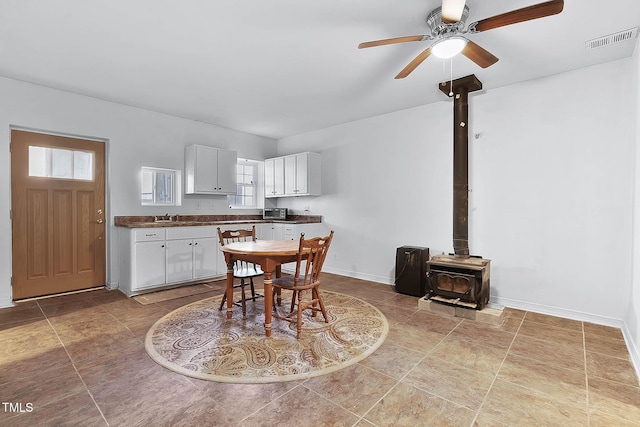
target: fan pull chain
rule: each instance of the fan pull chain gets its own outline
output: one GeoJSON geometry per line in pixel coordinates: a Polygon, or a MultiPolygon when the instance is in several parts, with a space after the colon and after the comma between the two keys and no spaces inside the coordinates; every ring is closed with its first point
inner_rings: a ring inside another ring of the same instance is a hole
{"type": "Polygon", "coordinates": [[[453,77],[452,79],[453,73],[452,69],[453,67],[453,63],[452,65],[453,59],[453,57],[451,57],[450,60],[450,89],[449,96],[452,97],[453,95],[453,87],[452,83],[453,77]]]}

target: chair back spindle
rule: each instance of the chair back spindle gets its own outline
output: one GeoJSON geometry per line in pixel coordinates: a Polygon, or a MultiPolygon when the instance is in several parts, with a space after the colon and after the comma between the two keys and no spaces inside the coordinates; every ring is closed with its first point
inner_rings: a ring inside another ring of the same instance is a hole
{"type": "MultiPolygon", "coordinates": [[[[243,317],[246,316],[246,300],[250,299],[254,301],[263,295],[256,293],[253,278],[264,274],[260,267],[253,263],[241,260],[234,261],[233,270],[234,278],[240,278],[240,283],[233,288],[241,288],[241,298],[239,302],[242,305],[243,317]],[[247,298],[245,292],[245,287],[247,278],[249,281],[251,294],[251,298],[247,298]]],[[[218,235],[221,246],[228,244],[237,242],[256,241],[255,225],[250,229],[227,230],[223,231],[218,227],[218,235]]],[[[226,292],[220,304],[221,311],[226,301],[226,292]]]]}
{"type": "Polygon", "coordinates": [[[328,316],[320,292],[320,274],[333,237],[333,229],[328,236],[305,239],[304,233],[301,234],[297,256],[295,275],[291,276],[283,276],[272,281],[274,300],[277,293],[284,289],[292,291],[291,297],[290,310],[288,314],[282,315],[278,312],[277,305],[281,305],[278,297],[278,304],[273,305],[274,317],[291,322],[296,324],[297,337],[299,338],[302,330],[302,314],[304,310],[310,310],[314,318],[318,311],[323,315],[324,321],[328,323],[328,316]],[[309,300],[303,301],[303,294],[307,290],[311,295],[309,300]]]}
{"type": "MultiPolygon", "coordinates": [[[[253,225],[251,229],[247,229],[229,230],[221,231],[220,227],[218,227],[218,235],[221,246],[228,244],[237,242],[256,241],[256,236],[255,225],[253,225]]],[[[258,270],[255,264],[244,261],[236,260],[234,263],[234,269],[241,270],[251,269],[255,271],[258,270]]]]}
{"type": "Polygon", "coordinates": [[[304,239],[304,233],[301,234],[300,243],[298,253],[298,261],[296,265],[295,278],[296,286],[306,286],[319,281],[320,274],[333,236],[333,230],[329,236],[321,237],[316,237],[309,239],[304,239]],[[301,269],[304,265],[304,272],[301,276],[301,269]]]}

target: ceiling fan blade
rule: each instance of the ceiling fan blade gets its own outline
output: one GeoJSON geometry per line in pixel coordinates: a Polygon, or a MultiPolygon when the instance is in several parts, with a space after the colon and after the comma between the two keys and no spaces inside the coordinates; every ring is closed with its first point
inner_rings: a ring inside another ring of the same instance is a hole
{"type": "Polygon", "coordinates": [[[461,18],[465,7],[466,0],[442,0],[441,17],[443,23],[449,24],[458,22],[461,18]]]}
{"type": "Polygon", "coordinates": [[[427,36],[421,35],[416,35],[414,36],[408,36],[379,40],[360,43],[358,46],[359,49],[378,46],[391,44],[408,42],[421,41],[426,40],[427,36]]]}
{"type": "Polygon", "coordinates": [[[552,0],[498,15],[478,21],[469,25],[469,29],[476,32],[481,32],[509,25],[545,17],[557,14],[563,10],[564,0],[552,0]]]}
{"type": "Polygon", "coordinates": [[[499,59],[489,52],[477,44],[469,40],[464,48],[461,53],[482,68],[486,68],[496,63],[499,59]]]}
{"type": "Polygon", "coordinates": [[[431,52],[431,48],[427,48],[417,56],[402,70],[395,77],[395,79],[400,79],[406,77],[426,59],[430,56],[431,52]]]}

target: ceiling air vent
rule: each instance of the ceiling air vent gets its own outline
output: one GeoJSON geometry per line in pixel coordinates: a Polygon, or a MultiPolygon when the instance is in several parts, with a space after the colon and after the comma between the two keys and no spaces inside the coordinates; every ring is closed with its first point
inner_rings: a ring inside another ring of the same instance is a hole
{"type": "Polygon", "coordinates": [[[588,50],[600,48],[619,43],[629,40],[633,39],[637,37],[638,31],[638,27],[622,31],[612,34],[587,41],[585,44],[586,49],[588,50]]]}

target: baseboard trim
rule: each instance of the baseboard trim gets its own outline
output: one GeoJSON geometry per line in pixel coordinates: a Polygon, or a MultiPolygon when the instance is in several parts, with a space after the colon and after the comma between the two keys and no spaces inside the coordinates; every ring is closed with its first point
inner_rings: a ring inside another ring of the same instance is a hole
{"type": "Polygon", "coordinates": [[[358,279],[371,281],[384,284],[393,285],[394,283],[393,279],[388,277],[369,274],[345,270],[324,266],[322,270],[328,273],[340,275],[354,278],[358,279]]]}
{"type": "Polygon", "coordinates": [[[631,339],[632,335],[628,329],[626,323],[624,323],[622,329],[623,336],[630,355],[631,361],[636,373],[636,377],[640,384],[640,349],[635,346],[633,340],[631,339]]]}
{"type": "Polygon", "coordinates": [[[491,303],[501,305],[512,308],[560,317],[580,321],[584,321],[601,325],[614,327],[622,329],[623,323],[622,319],[611,318],[604,316],[596,315],[584,312],[561,308],[518,300],[513,299],[496,297],[492,296],[490,299],[491,303]]]}
{"type": "Polygon", "coordinates": [[[4,299],[0,299],[0,308],[5,308],[12,307],[15,305],[11,299],[9,298],[2,298],[4,299]]]}

